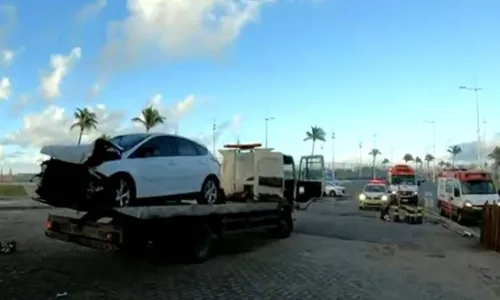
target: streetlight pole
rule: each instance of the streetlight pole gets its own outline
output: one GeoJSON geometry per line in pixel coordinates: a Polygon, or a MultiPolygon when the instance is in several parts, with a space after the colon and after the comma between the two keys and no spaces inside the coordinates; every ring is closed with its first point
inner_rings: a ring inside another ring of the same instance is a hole
{"type": "Polygon", "coordinates": [[[373,148],[376,149],[377,147],[377,134],[373,134],[373,148]]]}
{"type": "Polygon", "coordinates": [[[334,175],[335,167],[335,134],[332,128],[332,133],[331,137],[332,141],[332,172],[334,175]]]}
{"type": "Polygon", "coordinates": [[[276,118],[272,117],[269,117],[266,112],[266,116],[264,120],[265,120],[265,148],[268,148],[268,122],[273,120],[276,118]]]}
{"type": "Polygon", "coordinates": [[[461,86],[458,88],[462,90],[473,91],[475,94],[476,107],[477,127],[477,164],[480,165],[481,163],[481,145],[480,124],[480,120],[479,103],[479,99],[478,92],[483,89],[478,87],[477,88],[477,83],[475,78],[474,81],[474,87],[472,88],[465,86],[461,86]]]}
{"type": "Polygon", "coordinates": [[[360,141],[359,146],[359,165],[360,163],[359,168],[359,177],[362,177],[362,147],[363,149],[362,144],[360,141]]]}
{"type": "Polygon", "coordinates": [[[433,143],[432,141],[433,154],[432,154],[434,158],[433,163],[433,180],[436,180],[436,123],[434,119],[430,120],[424,120],[425,123],[431,124],[432,128],[432,135],[433,143]]]}
{"type": "Polygon", "coordinates": [[[213,119],[212,128],[212,136],[213,150],[214,156],[216,153],[216,131],[217,127],[216,125],[216,121],[217,120],[213,119]]]}
{"type": "Polygon", "coordinates": [[[488,155],[487,145],[486,140],[486,127],[487,123],[485,115],[483,118],[483,155],[483,166],[482,164],[481,168],[486,168],[487,161],[488,155]]]}

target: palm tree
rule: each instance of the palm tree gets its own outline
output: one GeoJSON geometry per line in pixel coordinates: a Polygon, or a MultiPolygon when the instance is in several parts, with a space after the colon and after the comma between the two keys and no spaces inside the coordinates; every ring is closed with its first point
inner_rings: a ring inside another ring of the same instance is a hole
{"type": "Polygon", "coordinates": [[[307,132],[306,133],[306,138],[304,138],[304,141],[312,140],[312,150],[311,155],[314,155],[315,145],[316,141],[321,141],[325,142],[326,133],[325,132],[321,127],[316,126],[312,126],[311,129],[311,131],[307,132]]]}
{"type": "Polygon", "coordinates": [[[77,108],[74,114],[75,122],[70,128],[71,130],[77,127],[80,129],[78,141],[78,145],[80,145],[84,131],[89,131],[97,128],[98,120],[97,122],[97,117],[95,113],[90,111],[86,108],[81,109],[77,108]]]}
{"type": "Polygon", "coordinates": [[[451,154],[452,158],[452,161],[451,166],[453,167],[455,164],[456,157],[460,152],[461,154],[462,149],[457,145],[452,145],[454,146],[450,146],[447,150],[447,152],[451,154]]]}
{"type": "Polygon", "coordinates": [[[404,155],[403,160],[404,160],[407,165],[408,163],[409,162],[414,160],[414,159],[412,155],[408,153],[404,155]]]}
{"type": "Polygon", "coordinates": [[[373,178],[376,178],[376,173],[375,164],[377,155],[381,154],[380,150],[374,148],[370,151],[369,155],[373,156],[372,157],[372,166],[373,178]]]}
{"type": "Polygon", "coordinates": [[[422,164],[422,160],[418,155],[415,159],[415,164],[417,169],[420,169],[422,164]]]}
{"type": "Polygon", "coordinates": [[[442,168],[444,168],[446,166],[446,162],[445,161],[441,161],[437,164],[442,168]]]}
{"type": "Polygon", "coordinates": [[[430,169],[430,163],[435,159],[433,155],[429,154],[426,154],[425,158],[423,159],[425,160],[427,169],[430,169]]]}
{"type": "Polygon", "coordinates": [[[382,162],[382,164],[384,167],[391,162],[386,158],[384,158],[382,162]]]}
{"type": "Polygon", "coordinates": [[[165,122],[166,118],[160,114],[159,110],[151,106],[149,106],[141,111],[141,115],[142,116],[133,118],[131,121],[141,123],[145,128],[147,133],[151,129],[160,124],[162,124],[165,122]]]}

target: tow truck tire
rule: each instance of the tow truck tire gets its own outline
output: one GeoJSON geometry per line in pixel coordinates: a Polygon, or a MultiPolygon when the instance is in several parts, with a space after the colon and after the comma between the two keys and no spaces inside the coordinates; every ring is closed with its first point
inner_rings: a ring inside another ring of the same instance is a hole
{"type": "Polygon", "coordinates": [[[214,235],[210,227],[206,224],[202,224],[193,231],[192,239],[187,242],[183,250],[188,263],[202,263],[208,260],[212,257],[214,241],[214,235]]]}
{"type": "Polygon", "coordinates": [[[280,213],[280,217],[278,221],[277,227],[269,230],[268,231],[271,235],[271,236],[276,238],[283,239],[288,238],[291,234],[293,232],[294,226],[292,215],[292,214],[289,209],[285,209],[280,213]]]}

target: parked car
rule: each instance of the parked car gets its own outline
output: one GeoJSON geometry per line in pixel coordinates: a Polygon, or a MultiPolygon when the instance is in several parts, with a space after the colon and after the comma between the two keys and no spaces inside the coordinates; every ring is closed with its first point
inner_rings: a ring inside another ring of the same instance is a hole
{"type": "Polygon", "coordinates": [[[220,187],[220,163],[203,145],[182,136],[153,133],[138,133],[117,136],[110,139],[97,139],[93,144],[68,146],[52,145],[42,147],[41,152],[51,158],[42,163],[42,171],[39,175],[39,185],[36,191],[39,196],[38,200],[51,205],[85,210],[91,207],[101,206],[114,207],[152,205],[170,200],[196,199],[198,204],[214,204],[219,201],[220,187]]]}
{"type": "Polygon", "coordinates": [[[341,197],[346,195],[345,191],[345,187],[338,181],[335,180],[331,181],[325,182],[324,189],[324,194],[325,196],[336,197],[341,197]]]}

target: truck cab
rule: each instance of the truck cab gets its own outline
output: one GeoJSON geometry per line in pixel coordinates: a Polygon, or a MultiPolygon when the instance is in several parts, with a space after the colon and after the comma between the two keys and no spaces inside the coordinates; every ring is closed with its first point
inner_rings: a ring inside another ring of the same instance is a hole
{"type": "Polygon", "coordinates": [[[483,207],[486,202],[491,203],[499,201],[499,196],[491,177],[490,173],[480,170],[454,169],[450,169],[440,172],[438,178],[437,191],[438,205],[441,215],[455,219],[460,223],[480,221],[483,207]]]}
{"type": "Polygon", "coordinates": [[[417,205],[419,200],[418,192],[419,192],[420,181],[418,180],[414,169],[409,166],[404,164],[395,165],[389,168],[387,177],[388,191],[392,196],[396,196],[400,197],[402,203],[406,203],[412,205],[417,205]]]}

